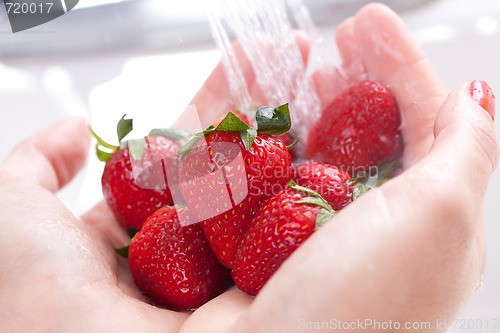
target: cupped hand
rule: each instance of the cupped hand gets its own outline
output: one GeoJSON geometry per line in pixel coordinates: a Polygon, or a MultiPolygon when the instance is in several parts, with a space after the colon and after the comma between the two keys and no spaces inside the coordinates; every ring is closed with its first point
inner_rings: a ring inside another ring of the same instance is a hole
{"type": "Polygon", "coordinates": [[[18,145],[0,167],[0,245],[2,256],[0,263],[0,324],[5,332],[170,332],[178,331],[187,314],[166,312],[146,303],[127,272],[126,262],[118,258],[114,250],[129,241],[105,205],[101,204],[81,218],[74,215],[57,197],[55,193],[73,178],[84,163],[90,142],[88,126],[84,120],[76,118],[59,122],[18,145]]]}
{"type": "MultiPolygon", "coordinates": [[[[363,79],[379,81],[387,85],[396,98],[403,118],[402,134],[405,147],[403,155],[404,172],[384,185],[369,192],[342,211],[314,235],[286,261],[255,299],[251,300],[234,292],[240,299],[237,318],[232,330],[240,332],[292,332],[320,326],[325,331],[342,331],[351,324],[351,331],[377,331],[376,327],[354,325],[377,321],[383,325],[396,322],[406,329],[405,324],[415,327],[414,331],[443,331],[443,323],[449,324],[480,282],[484,267],[484,253],[482,201],[490,176],[496,167],[499,153],[492,122],[493,104],[487,112],[471,98],[470,83],[464,83],[448,95],[425,55],[415,43],[399,18],[385,6],[374,4],[365,7],[355,16],[346,20],[337,28],[336,39],[343,63],[341,71],[321,70],[313,74],[313,78],[323,106],[329,104],[341,88],[363,79]]],[[[194,102],[200,110],[208,109],[212,112],[220,112],[221,103],[203,104],[208,94],[210,100],[224,100],[212,87],[225,82],[222,76],[210,78],[194,102]]],[[[210,318],[209,304],[192,316],[187,323],[195,327],[195,319],[210,318]]],[[[222,308],[229,297],[223,294],[218,301],[222,308]]],[[[226,314],[224,323],[231,318],[226,314]]]]}
{"type": "MultiPolygon", "coordinates": [[[[405,171],[382,186],[370,191],[343,210],[315,234],[287,260],[255,299],[233,288],[191,313],[180,313],[158,308],[148,304],[134,286],[124,260],[117,258],[113,248],[126,244],[127,238],[103,203],[80,219],[57,199],[55,193],[74,176],[85,160],[89,142],[85,121],[76,119],[63,121],[20,144],[0,167],[0,244],[3,256],[0,266],[0,321],[5,330],[19,332],[45,331],[50,332],[290,332],[303,330],[316,323],[331,331],[329,324],[370,320],[404,323],[431,322],[433,326],[425,331],[438,331],[435,319],[448,320],[458,311],[479,283],[484,264],[481,204],[490,176],[497,164],[498,151],[490,115],[470,98],[469,85],[464,84],[448,95],[425,57],[412,40],[400,20],[388,9],[380,5],[369,5],[338,27],[337,39],[347,83],[364,78],[380,81],[388,86],[398,101],[404,122],[402,130],[405,146],[403,159],[405,171]]],[[[192,102],[203,112],[202,120],[227,110],[225,79],[219,66],[192,102]]],[[[321,87],[334,86],[339,80],[325,72],[315,74],[316,84],[321,87]]],[[[254,86],[251,70],[244,70],[250,86],[254,86]]],[[[333,97],[324,92],[321,99],[325,104],[333,97]]],[[[306,56],[308,48],[304,40],[302,45],[306,56]]]]}

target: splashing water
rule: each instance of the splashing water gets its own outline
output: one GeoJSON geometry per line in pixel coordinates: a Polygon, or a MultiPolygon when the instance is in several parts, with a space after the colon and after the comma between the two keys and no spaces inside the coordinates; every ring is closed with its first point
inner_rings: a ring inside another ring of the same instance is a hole
{"type": "Polygon", "coordinates": [[[235,51],[232,46],[227,33],[223,25],[219,12],[212,7],[206,5],[206,10],[209,18],[212,31],[216,43],[221,52],[221,58],[229,84],[229,88],[232,96],[235,100],[235,104],[239,106],[244,113],[248,113],[252,104],[252,99],[241,69],[238,62],[235,51]]]}
{"type": "MultiPolygon", "coordinates": [[[[264,95],[265,103],[270,106],[277,106],[288,102],[291,110],[292,120],[295,125],[293,129],[294,133],[301,138],[306,138],[308,129],[318,117],[320,112],[320,103],[306,70],[307,68],[303,61],[301,51],[287,14],[287,7],[293,15],[300,29],[306,32],[316,43],[316,47],[321,47],[317,33],[306,6],[299,0],[206,0],[206,6],[207,12],[215,40],[222,54],[222,62],[225,69],[234,103],[246,114],[252,116],[255,109],[255,103],[261,102],[253,99],[232,45],[228,36],[231,31],[240,44],[254,71],[256,81],[264,95]]],[[[321,61],[321,53],[315,59],[321,61]]]]}

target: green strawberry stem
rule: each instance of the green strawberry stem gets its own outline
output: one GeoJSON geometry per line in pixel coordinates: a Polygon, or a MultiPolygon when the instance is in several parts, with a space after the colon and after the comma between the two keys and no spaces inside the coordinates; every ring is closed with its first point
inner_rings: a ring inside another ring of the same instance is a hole
{"type": "Polygon", "coordinates": [[[108,143],[98,136],[92,128],[90,128],[91,133],[93,136],[97,141],[99,145],[110,150],[115,151],[119,148],[119,146],[110,144],[108,143]]]}
{"type": "Polygon", "coordinates": [[[276,135],[284,134],[290,130],[291,126],[291,121],[288,104],[284,104],[275,108],[267,107],[261,107],[256,112],[257,130],[247,124],[232,112],[228,112],[225,118],[221,121],[217,127],[212,125],[203,131],[193,135],[179,151],[179,155],[182,157],[192,148],[199,139],[204,137],[215,131],[226,132],[239,132],[242,141],[246,149],[250,150],[255,139],[258,133],[276,135]]]}
{"type": "Polygon", "coordinates": [[[353,186],[352,199],[353,201],[357,200],[360,197],[371,189],[372,188],[364,183],[357,183],[353,186]]]}
{"type": "Polygon", "coordinates": [[[113,145],[112,145],[108,143],[98,136],[92,128],[90,128],[90,131],[93,136],[97,141],[97,143],[95,147],[97,158],[102,162],[107,162],[113,153],[117,150],[118,150],[119,146],[113,145]]]}
{"type": "Polygon", "coordinates": [[[131,119],[126,119],[125,120],[126,114],[122,116],[122,117],[117,124],[117,133],[118,141],[120,144],[124,137],[128,135],[133,129],[133,120],[131,119]]]}
{"type": "Polygon", "coordinates": [[[133,238],[135,235],[139,230],[138,228],[127,228],[126,231],[130,238],[133,238]]]}
{"type": "Polygon", "coordinates": [[[286,146],[288,148],[286,149],[290,149],[292,148],[296,145],[297,145],[300,140],[299,138],[296,138],[292,143],[286,146]]]}
{"type": "Polygon", "coordinates": [[[214,130],[215,130],[223,132],[230,132],[235,131],[239,132],[247,130],[247,129],[251,127],[243,121],[236,115],[233,112],[229,112],[225,117],[214,130]]]}
{"type": "MultiPolygon", "coordinates": [[[[114,145],[107,142],[97,135],[97,133],[90,127],[90,131],[95,139],[97,140],[96,149],[96,154],[99,160],[103,162],[107,162],[113,153],[119,149],[128,147],[131,155],[134,160],[141,160],[145,147],[145,139],[143,138],[124,141],[123,140],[133,129],[133,119],[126,119],[126,114],[117,122],[116,132],[118,140],[118,145],[114,145]]],[[[148,136],[154,136],[152,135],[162,136],[176,140],[184,140],[191,134],[183,129],[173,128],[162,128],[160,129],[155,129],[151,130],[148,136]]]]}
{"type": "Polygon", "coordinates": [[[127,135],[132,131],[133,127],[133,119],[126,119],[124,114],[117,124],[117,134],[119,145],[114,145],[109,143],[105,141],[90,127],[90,131],[93,137],[97,140],[96,149],[96,154],[99,160],[103,162],[107,162],[113,153],[118,150],[123,139],[127,135]]]}
{"type": "Polygon", "coordinates": [[[257,131],[241,120],[238,116],[231,112],[229,112],[226,116],[221,122],[214,130],[215,131],[227,132],[231,132],[235,131],[240,133],[241,140],[248,151],[251,147],[257,135],[257,131]]]}
{"type": "Polygon", "coordinates": [[[392,178],[394,174],[397,170],[402,168],[402,164],[400,160],[394,160],[385,164],[378,168],[376,173],[370,174],[366,172],[362,172],[358,173],[356,177],[352,178],[348,184],[353,186],[353,201],[358,199],[361,196],[373,188],[383,185],[387,181],[392,178]]]}
{"type": "Polygon", "coordinates": [[[308,197],[305,197],[299,200],[298,203],[305,204],[315,205],[321,207],[316,217],[316,224],[315,229],[317,230],[322,226],[334,216],[336,212],[320,194],[313,190],[306,187],[301,186],[297,184],[291,179],[287,185],[287,186],[297,191],[303,192],[309,195],[308,197]]]}
{"type": "Polygon", "coordinates": [[[116,253],[120,255],[122,257],[127,259],[128,257],[129,249],[129,245],[125,246],[124,247],[115,249],[116,253]]]}
{"type": "Polygon", "coordinates": [[[383,183],[393,177],[395,172],[403,167],[402,162],[399,159],[388,162],[377,169],[377,179],[383,183]]]}
{"type": "Polygon", "coordinates": [[[263,133],[267,134],[278,135],[283,134],[289,131],[291,127],[291,120],[289,111],[288,104],[284,104],[275,108],[267,107],[263,107],[259,108],[256,112],[256,120],[258,127],[257,129],[258,133],[263,133]]]}
{"type": "Polygon", "coordinates": [[[178,153],[181,157],[185,155],[196,143],[199,139],[204,137],[209,134],[215,131],[216,127],[212,125],[205,130],[201,132],[193,134],[193,136],[179,149],[178,153]]]}
{"type": "Polygon", "coordinates": [[[183,129],[177,128],[157,128],[152,130],[151,130],[148,136],[153,136],[157,135],[162,136],[173,139],[179,141],[187,139],[191,134],[191,133],[183,129]]]}
{"type": "Polygon", "coordinates": [[[146,142],[145,138],[137,138],[139,139],[134,139],[128,140],[124,143],[128,146],[130,155],[131,156],[133,160],[137,161],[141,160],[146,146],[146,142]]]}

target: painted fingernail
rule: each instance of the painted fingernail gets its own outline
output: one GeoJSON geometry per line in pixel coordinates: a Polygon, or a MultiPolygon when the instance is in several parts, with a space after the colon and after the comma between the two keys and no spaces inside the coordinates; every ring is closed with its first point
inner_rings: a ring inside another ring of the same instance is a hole
{"type": "Polygon", "coordinates": [[[492,120],[494,120],[495,114],[495,97],[491,88],[486,82],[479,80],[475,80],[471,82],[469,89],[471,98],[475,102],[479,105],[490,114],[492,120]]]}

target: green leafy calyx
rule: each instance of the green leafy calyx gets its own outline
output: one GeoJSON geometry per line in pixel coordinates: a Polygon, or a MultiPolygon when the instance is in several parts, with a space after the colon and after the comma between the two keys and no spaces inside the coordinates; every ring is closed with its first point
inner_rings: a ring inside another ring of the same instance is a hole
{"type": "Polygon", "coordinates": [[[129,246],[123,246],[125,247],[115,249],[116,253],[122,257],[124,258],[128,258],[129,248],[129,246]]]}
{"type": "Polygon", "coordinates": [[[163,136],[174,140],[181,141],[187,139],[191,134],[191,133],[185,130],[177,128],[159,128],[151,130],[148,136],[163,136]]]}
{"type": "Polygon", "coordinates": [[[229,112],[219,124],[215,129],[215,130],[223,132],[227,132],[236,131],[238,132],[245,131],[250,127],[236,115],[232,112],[229,112]]]}
{"type": "Polygon", "coordinates": [[[316,229],[322,226],[334,216],[336,212],[329,204],[320,194],[313,190],[296,184],[293,180],[290,180],[287,186],[295,190],[308,194],[308,196],[300,199],[297,203],[304,204],[315,205],[321,207],[316,217],[316,229]]]}
{"type": "Polygon", "coordinates": [[[288,104],[284,104],[275,108],[267,107],[262,107],[256,110],[256,121],[258,126],[257,131],[261,133],[276,135],[284,134],[290,130],[291,126],[291,120],[289,111],[288,104]]]}
{"type": "Polygon", "coordinates": [[[394,177],[397,172],[402,169],[402,164],[400,160],[396,160],[387,163],[376,169],[376,172],[369,173],[365,172],[360,172],[347,183],[347,185],[352,186],[353,190],[352,197],[353,201],[359,199],[363,195],[372,189],[378,187],[382,185],[389,180],[394,177]]]}
{"type": "MultiPolygon", "coordinates": [[[[127,119],[124,114],[118,122],[116,128],[116,132],[118,141],[118,145],[115,145],[108,143],[98,136],[92,128],[89,128],[93,136],[97,140],[96,149],[96,154],[99,160],[106,163],[112,155],[119,149],[129,148],[130,154],[134,160],[141,160],[146,146],[146,140],[143,138],[124,141],[123,140],[133,129],[133,119],[127,119]]],[[[159,129],[152,129],[148,136],[162,136],[179,141],[185,140],[189,137],[190,133],[182,129],[174,128],[163,128],[159,129]]]]}
{"type": "Polygon", "coordinates": [[[102,162],[107,162],[111,156],[119,147],[108,143],[98,136],[92,128],[90,128],[90,133],[91,131],[92,135],[97,141],[95,148],[98,159],[102,162]]]}
{"type": "MultiPolygon", "coordinates": [[[[91,127],[90,132],[97,141],[96,148],[96,154],[99,160],[103,162],[107,162],[113,153],[117,151],[121,147],[118,145],[114,145],[109,143],[105,141],[100,137],[97,134],[91,127]]],[[[126,115],[124,115],[118,122],[116,130],[119,144],[120,144],[124,137],[130,133],[133,128],[133,119],[125,119],[126,115]]]]}
{"type": "Polygon", "coordinates": [[[178,153],[180,156],[184,156],[188,151],[192,149],[192,148],[200,138],[202,138],[216,130],[215,126],[211,125],[205,130],[201,132],[195,134],[179,149],[178,153]]]}
{"type": "Polygon", "coordinates": [[[257,109],[256,116],[257,128],[251,127],[232,112],[229,112],[223,120],[216,126],[211,126],[201,132],[194,134],[178,152],[182,156],[188,152],[195,144],[199,139],[204,137],[215,131],[224,132],[238,132],[246,150],[250,150],[255,139],[258,133],[277,135],[286,133],[291,128],[291,120],[287,103],[276,108],[264,107],[257,109]]]}
{"type": "Polygon", "coordinates": [[[126,115],[123,115],[122,117],[117,124],[117,130],[116,128],[117,133],[118,141],[121,142],[125,136],[126,137],[133,129],[133,120],[131,119],[125,119],[126,115]]]}
{"type": "Polygon", "coordinates": [[[133,160],[138,161],[142,159],[146,145],[146,139],[144,138],[138,138],[140,139],[135,139],[127,140],[127,141],[123,143],[127,145],[125,146],[128,146],[130,156],[131,156],[133,160]]]}
{"type": "Polygon", "coordinates": [[[126,232],[130,238],[132,238],[138,233],[140,229],[136,228],[133,228],[131,227],[126,229],[126,232]]]}

